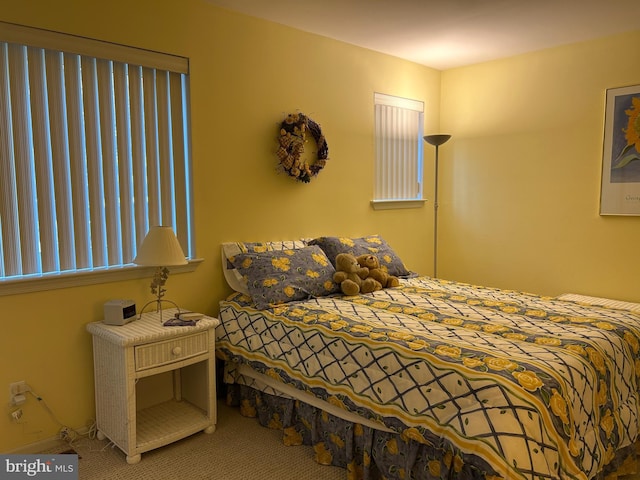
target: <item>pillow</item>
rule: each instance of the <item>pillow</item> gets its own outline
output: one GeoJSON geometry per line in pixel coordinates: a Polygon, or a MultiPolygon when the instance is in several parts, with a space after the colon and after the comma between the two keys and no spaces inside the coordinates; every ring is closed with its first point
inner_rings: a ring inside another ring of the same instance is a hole
{"type": "Polygon", "coordinates": [[[355,256],[366,254],[373,254],[379,259],[381,267],[386,269],[388,274],[400,277],[408,277],[413,274],[406,269],[403,262],[386,242],[378,234],[359,238],[335,237],[321,237],[308,241],[309,245],[317,245],[322,249],[335,267],[335,258],[340,253],[349,253],[355,256]]]}
{"type": "Polygon", "coordinates": [[[283,241],[261,242],[226,242],[222,244],[222,267],[225,278],[230,287],[235,291],[249,295],[250,294],[246,284],[246,279],[237,271],[233,265],[233,257],[241,253],[257,253],[269,251],[278,251],[288,249],[296,249],[306,247],[306,242],[302,241],[283,241]]]}
{"type": "Polygon", "coordinates": [[[338,292],[340,287],[333,281],[335,269],[323,251],[318,246],[310,246],[304,248],[242,253],[234,256],[232,262],[237,271],[246,279],[246,285],[250,295],[256,307],[261,310],[277,305],[293,301],[322,296],[338,292]]]}

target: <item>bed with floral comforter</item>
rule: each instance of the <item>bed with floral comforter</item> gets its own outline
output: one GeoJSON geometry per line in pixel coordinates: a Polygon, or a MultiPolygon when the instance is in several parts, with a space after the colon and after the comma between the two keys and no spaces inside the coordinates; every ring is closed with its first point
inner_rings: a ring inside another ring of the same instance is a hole
{"type": "Polygon", "coordinates": [[[218,353],[225,359],[229,398],[240,403],[244,413],[257,416],[263,424],[283,430],[285,444],[313,444],[318,462],[347,467],[347,479],[603,479],[635,469],[635,445],[638,435],[638,395],[640,316],[637,304],[617,302],[601,305],[599,299],[570,295],[554,298],[414,276],[380,235],[357,238],[335,237],[264,243],[228,243],[222,245],[224,275],[235,293],[220,303],[220,326],[216,328],[218,353]],[[375,255],[388,273],[402,278],[401,286],[364,295],[342,296],[333,279],[337,254],[375,255]]]}
{"type": "Polygon", "coordinates": [[[403,279],[400,287],[350,297],[334,294],[256,310],[251,296],[238,292],[221,302],[216,347],[228,363],[227,381],[258,387],[252,391],[243,386],[243,408],[268,417],[263,421],[284,428],[286,443],[313,443],[318,461],[346,466],[348,478],[603,479],[608,473],[634,464],[634,447],[638,434],[638,395],[640,314],[632,311],[422,277],[403,279]],[[333,408],[333,415],[328,415],[299,398],[312,398],[333,408]],[[301,391],[301,397],[282,392],[301,391]],[[245,376],[246,371],[256,372],[252,379],[245,376]]]}

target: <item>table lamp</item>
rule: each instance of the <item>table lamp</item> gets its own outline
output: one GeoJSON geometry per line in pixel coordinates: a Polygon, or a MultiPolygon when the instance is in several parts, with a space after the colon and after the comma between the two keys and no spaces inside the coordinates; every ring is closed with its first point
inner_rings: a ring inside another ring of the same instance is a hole
{"type": "Polygon", "coordinates": [[[139,311],[141,316],[146,307],[155,302],[156,304],[156,312],[160,312],[160,320],[162,324],[162,302],[168,302],[175,306],[179,312],[179,307],[173,302],[162,298],[167,290],[164,287],[168,278],[169,270],[167,267],[171,266],[184,265],[188,263],[177,238],[172,228],[168,226],[152,226],[148,232],[138,250],[133,263],[143,266],[153,266],[157,267],[151,283],[151,290],[152,294],[156,295],[156,299],[149,302],[139,311]]]}

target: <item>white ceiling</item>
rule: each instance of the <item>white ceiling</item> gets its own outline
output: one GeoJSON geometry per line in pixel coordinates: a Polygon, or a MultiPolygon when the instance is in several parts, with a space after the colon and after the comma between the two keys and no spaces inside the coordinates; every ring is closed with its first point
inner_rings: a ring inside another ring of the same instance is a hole
{"type": "Polygon", "coordinates": [[[441,70],[482,62],[542,49],[640,29],[640,0],[313,0],[205,0],[214,5],[402,58],[441,70]]]}

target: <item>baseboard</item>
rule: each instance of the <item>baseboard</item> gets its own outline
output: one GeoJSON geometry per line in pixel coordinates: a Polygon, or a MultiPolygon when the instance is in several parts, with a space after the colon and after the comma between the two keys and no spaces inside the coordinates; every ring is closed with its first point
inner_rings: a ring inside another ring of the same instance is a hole
{"type": "MultiPolygon", "coordinates": [[[[69,442],[62,440],[57,436],[44,439],[34,443],[19,447],[16,449],[5,453],[8,454],[38,454],[48,452],[62,451],[66,449],[65,447],[69,447],[69,442]]],[[[89,433],[89,428],[87,427],[80,429],[75,429],[79,436],[78,438],[81,438],[85,436],[89,433]]]]}

